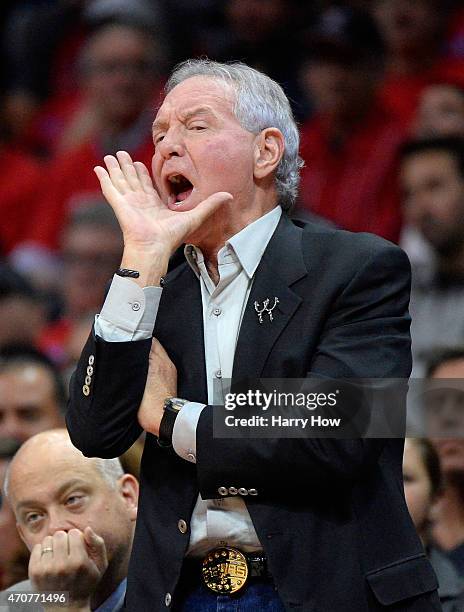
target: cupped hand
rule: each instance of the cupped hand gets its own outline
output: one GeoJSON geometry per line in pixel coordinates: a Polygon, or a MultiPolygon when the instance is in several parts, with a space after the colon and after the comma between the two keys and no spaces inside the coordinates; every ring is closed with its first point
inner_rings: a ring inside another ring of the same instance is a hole
{"type": "Polygon", "coordinates": [[[172,211],[164,204],[156,191],[146,166],[140,162],[133,162],[129,154],[121,150],[116,156],[107,155],[104,159],[106,167],[97,166],[94,170],[99,180],[103,194],[115,213],[122,230],[126,248],[137,250],[159,248],[161,252],[171,254],[184,240],[187,236],[197,230],[212,213],[224,203],[232,199],[231,193],[223,192],[214,193],[189,211],[172,211]]]}

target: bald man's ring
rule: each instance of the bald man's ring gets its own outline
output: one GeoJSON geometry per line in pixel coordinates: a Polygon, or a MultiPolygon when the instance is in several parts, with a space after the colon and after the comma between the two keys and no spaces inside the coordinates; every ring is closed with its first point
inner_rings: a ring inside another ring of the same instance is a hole
{"type": "Polygon", "coordinates": [[[53,552],[53,548],[51,547],[47,547],[43,548],[41,552],[41,556],[45,554],[45,553],[52,552],[53,552]]]}

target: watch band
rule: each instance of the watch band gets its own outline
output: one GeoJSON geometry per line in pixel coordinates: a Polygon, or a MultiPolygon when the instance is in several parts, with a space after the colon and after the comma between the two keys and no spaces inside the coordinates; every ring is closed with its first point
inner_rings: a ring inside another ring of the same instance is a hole
{"type": "Polygon", "coordinates": [[[140,277],[140,273],[138,271],[130,269],[124,268],[119,268],[116,272],[115,274],[122,277],[134,278],[138,278],[140,277]]]}
{"type": "Polygon", "coordinates": [[[161,446],[172,446],[172,438],[175,422],[180,409],[189,401],[187,400],[175,397],[165,398],[164,405],[164,412],[160,424],[158,441],[161,446]]]}

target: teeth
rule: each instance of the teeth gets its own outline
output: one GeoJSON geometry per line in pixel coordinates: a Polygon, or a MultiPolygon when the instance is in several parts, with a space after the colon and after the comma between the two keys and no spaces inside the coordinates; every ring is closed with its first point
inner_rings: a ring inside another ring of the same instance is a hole
{"type": "Polygon", "coordinates": [[[172,183],[180,183],[180,175],[176,175],[169,177],[169,181],[172,183]]]}

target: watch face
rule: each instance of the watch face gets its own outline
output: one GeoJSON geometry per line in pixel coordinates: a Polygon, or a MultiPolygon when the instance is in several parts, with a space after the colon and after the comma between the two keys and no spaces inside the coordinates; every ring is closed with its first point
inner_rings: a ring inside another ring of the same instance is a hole
{"type": "Polygon", "coordinates": [[[188,401],[180,398],[174,397],[172,398],[167,398],[165,401],[165,408],[171,409],[172,410],[179,411],[187,402],[188,401]]]}

